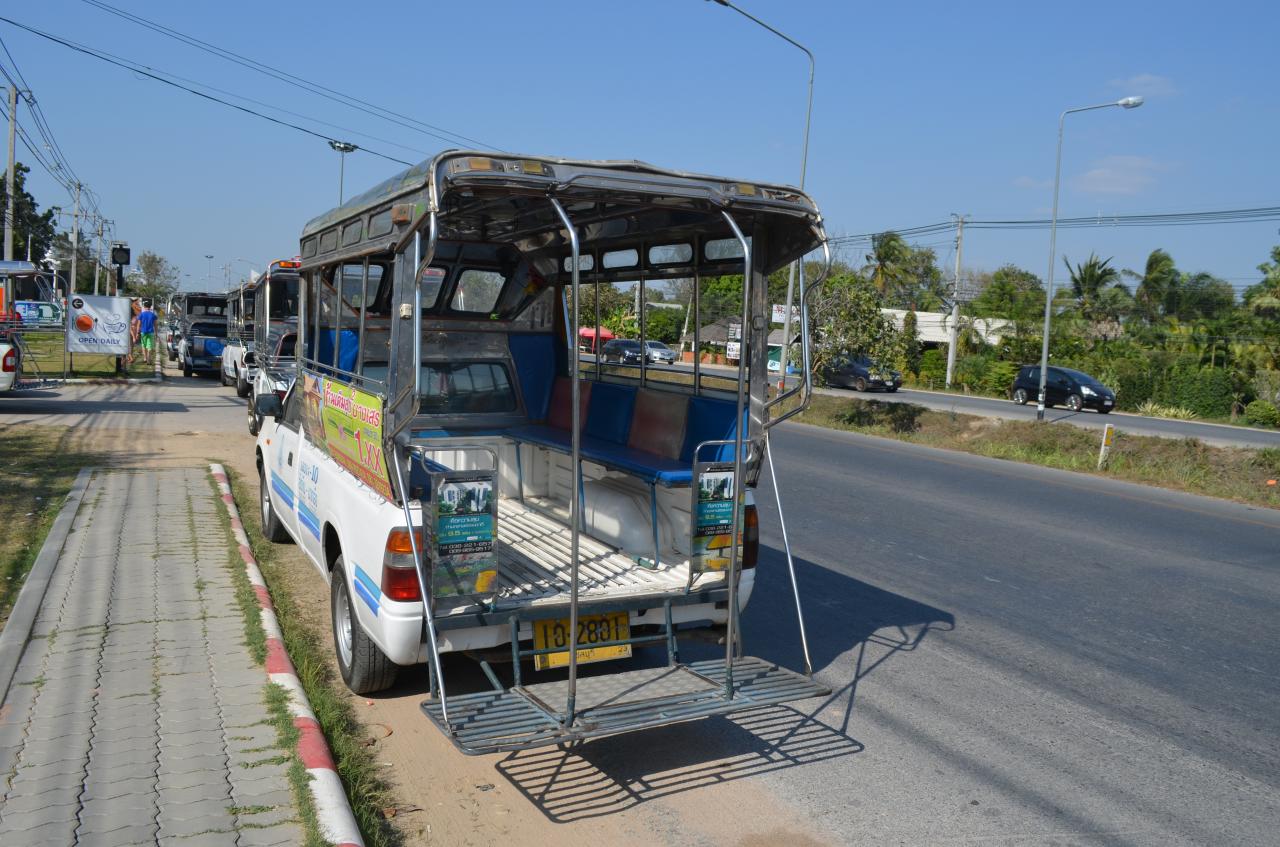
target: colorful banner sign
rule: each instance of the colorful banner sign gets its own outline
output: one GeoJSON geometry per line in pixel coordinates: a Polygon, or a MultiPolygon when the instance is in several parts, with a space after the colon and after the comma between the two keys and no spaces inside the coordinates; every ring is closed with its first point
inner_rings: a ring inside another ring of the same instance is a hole
{"type": "Polygon", "coordinates": [[[324,449],[336,462],[386,499],[393,499],[388,466],[383,445],[383,425],[382,402],[379,397],[340,381],[304,373],[304,396],[303,425],[311,441],[324,449]]]}
{"type": "MultiPolygon", "coordinates": [[[[734,472],[731,465],[698,464],[694,489],[692,553],[690,566],[692,574],[711,571],[727,571],[730,563],[733,514],[734,472]]],[[[740,512],[739,527],[739,543],[744,524],[744,520],[740,512]]]]}
{"type": "Polygon", "coordinates": [[[496,531],[496,506],[493,478],[453,480],[438,475],[434,485],[435,518],[434,522],[432,592],[436,598],[490,593],[496,588],[497,564],[495,549],[496,531]]]}
{"type": "Polygon", "coordinates": [[[66,324],[66,350],[71,353],[94,353],[110,355],[127,355],[130,351],[130,325],[132,317],[131,302],[128,297],[117,297],[82,295],[75,295],[69,300],[66,324]]]}

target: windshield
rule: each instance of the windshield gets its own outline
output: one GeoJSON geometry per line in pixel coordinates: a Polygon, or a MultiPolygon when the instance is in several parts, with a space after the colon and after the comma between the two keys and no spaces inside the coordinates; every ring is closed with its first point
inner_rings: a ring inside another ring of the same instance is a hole
{"type": "MultiPolygon", "coordinates": [[[[273,274],[270,279],[270,287],[269,320],[284,320],[298,315],[299,283],[299,277],[293,274],[283,275],[277,275],[273,274]]],[[[265,290],[265,283],[260,290],[265,290]]]]}
{"type": "Polygon", "coordinates": [[[619,349],[637,350],[641,347],[638,342],[633,340],[622,340],[614,342],[614,346],[619,349]]]}
{"type": "Polygon", "coordinates": [[[210,316],[224,316],[226,312],[226,302],[224,298],[201,297],[188,297],[186,305],[186,313],[189,317],[210,316]]]}
{"type": "Polygon", "coordinates": [[[650,349],[667,350],[671,349],[666,344],[660,341],[650,340],[645,343],[650,349]]]}
{"type": "Polygon", "coordinates": [[[1061,373],[1073,379],[1077,382],[1083,385],[1088,385],[1092,387],[1101,387],[1101,383],[1093,377],[1085,373],[1073,369],[1065,368],[1056,369],[1061,373]]]}
{"type": "Polygon", "coordinates": [[[224,324],[206,323],[197,323],[192,325],[192,335],[197,336],[206,336],[219,337],[225,334],[226,328],[224,324]]]}

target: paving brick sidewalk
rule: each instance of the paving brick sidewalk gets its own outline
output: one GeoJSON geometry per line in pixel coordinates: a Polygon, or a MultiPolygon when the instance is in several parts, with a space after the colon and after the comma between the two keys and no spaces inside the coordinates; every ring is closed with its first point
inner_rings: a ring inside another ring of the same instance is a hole
{"type": "Polygon", "coordinates": [[[245,644],[243,617],[235,601],[228,539],[219,518],[217,503],[204,469],[98,472],[91,478],[0,715],[0,845],[291,845],[305,842],[276,734],[265,702],[266,678],[245,644]]]}

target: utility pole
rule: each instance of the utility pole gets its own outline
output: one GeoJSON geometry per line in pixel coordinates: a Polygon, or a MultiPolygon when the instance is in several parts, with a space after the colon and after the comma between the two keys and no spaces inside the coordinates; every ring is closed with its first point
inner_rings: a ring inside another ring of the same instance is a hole
{"type": "Polygon", "coordinates": [[[4,251],[4,259],[8,261],[13,260],[13,247],[15,216],[15,193],[16,189],[15,174],[15,137],[17,112],[17,90],[16,85],[10,85],[9,92],[8,163],[6,180],[7,196],[7,208],[5,218],[4,251]]]}
{"type": "Polygon", "coordinates": [[[94,296],[99,295],[99,279],[101,275],[102,265],[102,259],[101,252],[103,233],[103,220],[100,216],[96,217],[97,223],[95,253],[94,296]]]}
{"type": "Polygon", "coordinates": [[[958,328],[960,313],[960,274],[962,255],[964,216],[953,213],[957,225],[956,240],[956,254],[953,287],[953,301],[949,325],[949,339],[945,383],[947,388],[951,388],[955,369],[958,328]]]}
{"type": "Polygon", "coordinates": [[[74,294],[76,289],[77,281],[79,234],[79,228],[78,223],[80,211],[80,197],[82,185],[77,181],[75,185],[75,198],[73,216],[71,275],[68,287],[70,294],[74,294]]]}

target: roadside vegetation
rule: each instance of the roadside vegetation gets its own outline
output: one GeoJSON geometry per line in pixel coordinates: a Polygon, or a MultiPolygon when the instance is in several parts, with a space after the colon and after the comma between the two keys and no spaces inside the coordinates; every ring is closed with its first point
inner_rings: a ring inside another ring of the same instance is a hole
{"type": "Polygon", "coordinates": [[[0,525],[5,528],[0,534],[0,630],[4,626],[24,581],[37,556],[51,525],[79,471],[85,467],[103,464],[106,460],[99,455],[67,449],[67,428],[17,424],[0,426],[0,486],[6,494],[0,498],[0,525]]]}
{"type": "Polygon", "coordinates": [[[1107,465],[1101,472],[1097,468],[1101,433],[1073,426],[1004,420],[931,410],[911,404],[815,396],[809,409],[795,419],[803,423],[891,438],[929,446],[1080,472],[1280,509],[1280,448],[1267,448],[1258,450],[1212,447],[1192,438],[1180,440],[1116,433],[1107,465]]]}
{"type": "Polygon", "coordinates": [[[381,776],[366,732],[356,718],[344,685],[334,671],[329,659],[332,653],[328,631],[321,632],[309,625],[288,588],[287,577],[272,545],[262,539],[255,480],[243,480],[225,464],[253,552],[269,588],[288,652],[330,748],[366,844],[370,847],[391,847],[400,843],[401,837],[387,819],[384,810],[393,807],[389,787],[381,776]]]}
{"type": "MultiPolygon", "coordinates": [[[[62,378],[64,359],[63,347],[64,339],[63,333],[32,331],[23,333],[23,338],[31,355],[23,360],[23,377],[28,380],[44,378],[62,378]]],[[[67,375],[71,378],[106,379],[147,377],[154,376],[154,363],[150,365],[143,363],[140,349],[134,362],[126,365],[122,374],[116,371],[117,356],[78,353],[67,355],[67,375]]]]}

